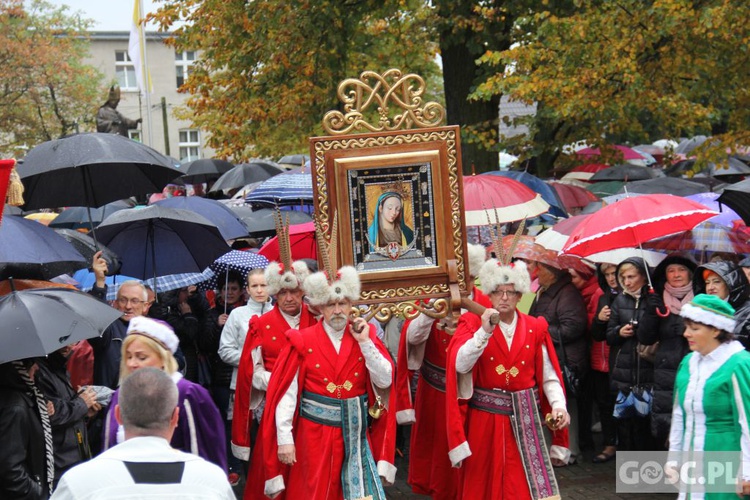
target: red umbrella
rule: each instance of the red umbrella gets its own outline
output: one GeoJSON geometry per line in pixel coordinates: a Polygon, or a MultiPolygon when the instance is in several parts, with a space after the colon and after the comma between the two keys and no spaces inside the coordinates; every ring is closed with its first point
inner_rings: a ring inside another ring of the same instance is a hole
{"type": "Polygon", "coordinates": [[[624,199],[607,206],[592,214],[572,232],[561,252],[584,257],[596,253],[618,248],[637,247],[648,240],[690,230],[698,224],[718,214],[699,203],[684,198],[666,194],[653,194],[624,199]]]}
{"type": "MultiPolygon", "coordinates": [[[[618,145],[609,147],[619,150],[624,160],[643,160],[647,158],[635,150],[625,146],[618,145]]],[[[586,157],[598,157],[602,155],[602,153],[599,148],[585,148],[575,152],[576,155],[586,157]]]]}
{"type": "MultiPolygon", "coordinates": [[[[292,257],[295,260],[306,258],[317,260],[317,248],[314,223],[310,222],[302,224],[289,225],[290,242],[292,257]]],[[[279,261],[280,257],[279,251],[278,238],[274,235],[258,252],[270,261],[279,261]]]]}
{"type": "Polygon", "coordinates": [[[610,165],[599,163],[589,163],[587,164],[577,166],[563,176],[560,180],[575,180],[588,182],[591,177],[599,171],[609,167],[610,165]]]}
{"type": "Polygon", "coordinates": [[[534,217],[548,211],[549,205],[536,193],[520,182],[506,177],[487,175],[471,175],[463,178],[464,207],[467,226],[485,226],[488,222],[488,215],[492,223],[506,223],[534,217]],[[497,222],[494,214],[497,213],[497,222]]]}
{"type": "Polygon", "coordinates": [[[592,201],[598,201],[599,199],[595,194],[583,188],[573,185],[553,181],[548,183],[554,188],[562,202],[568,212],[585,207],[592,201]]]}
{"type": "Polygon", "coordinates": [[[553,226],[545,230],[537,235],[535,241],[544,248],[559,251],[563,248],[573,230],[590,216],[590,214],[574,215],[566,219],[562,219],[553,226]]]}

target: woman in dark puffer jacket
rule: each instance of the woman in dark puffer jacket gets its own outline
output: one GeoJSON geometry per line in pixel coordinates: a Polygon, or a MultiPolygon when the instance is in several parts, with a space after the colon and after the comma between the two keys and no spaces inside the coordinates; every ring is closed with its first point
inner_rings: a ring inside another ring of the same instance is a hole
{"type": "Polygon", "coordinates": [[[646,310],[641,318],[637,334],[640,344],[651,345],[658,343],[654,359],[654,375],[653,398],[651,417],[651,431],[656,441],[656,445],[665,449],[669,435],[673,405],[673,388],[678,367],[684,356],[690,352],[686,340],[683,336],[685,329],[683,319],[679,314],[682,305],[691,301],[694,296],[693,289],[693,276],[697,265],[689,256],[674,254],[665,258],[655,269],[653,275],[653,282],[655,293],[650,293],[646,299],[646,310]]]}
{"type": "MultiPolygon", "coordinates": [[[[653,383],[653,364],[639,357],[637,351],[638,338],[635,334],[646,306],[645,298],[648,293],[647,270],[643,259],[632,257],[621,262],[617,268],[617,277],[623,291],[613,302],[607,329],[607,342],[610,346],[610,387],[615,398],[619,391],[628,395],[635,384],[648,385],[653,383]]],[[[650,429],[650,416],[636,417],[617,419],[618,450],[629,451],[654,450],[650,429]]]]}

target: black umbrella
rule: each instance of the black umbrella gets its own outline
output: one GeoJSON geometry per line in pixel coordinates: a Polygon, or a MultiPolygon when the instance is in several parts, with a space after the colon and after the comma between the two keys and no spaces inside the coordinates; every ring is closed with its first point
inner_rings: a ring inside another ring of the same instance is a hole
{"type": "Polygon", "coordinates": [[[685,179],[672,177],[661,177],[651,179],[635,181],[626,183],[619,192],[622,193],[626,192],[644,194],[672,194],[678,196],[684,196],[711,191],[706,185],[685,179]]]}
{"type": "Polygon", "coordinates": [[[191,184],[203,183],[215,180],[225,173],[231,170],[235,165],[228,161],[220,159],[198,159],[181,165],[181,169],[185,173],[180,179],[186,183],[191,184]]]}
{"type": "Polygon", "coordinates": [[[257,160],[247,163],[239,164],[221,176],[214,184],[210,190],[212,192],[237,188],[240,188],[248,184],[264,181],[285,171],[280,166],[273,162],[267,161],[257,160]]]}
{"type": "Polygon", "coordinates": [[[130,209],[117,212],[104,221],[98,228],[99,240],[120,256],[123,262],[120,272],[125,275],[143,279],[174,274],[201,272],[217,258],[231,250],[217,228],[205,218],[189,210],[167,208],[155,205],[141,209],[130,209]]]}
{"type": "Polygon", "coordinates": [[[119,200],[107,204],[99,208],[93,209],[86,207],[71,207],[64,210],[49,224],[49,227],[67,229],[90,229],[99,225],[107,217],[117,211],[135,206],[131,200],[119,200]],[[89,220],[89,212],[91,217],[89,220]]]}
{"type": "Polygon", "coordinates": [[[750,178],[737,183],[725,186],[722,194],[717,199],[718,202],[732,208],[742,219],[746,224],[750,225],[750,178]]]}
{"type": "Polygon", "coordinates": [[[118,273],[122,263],[120,258],[113,252],[106,247],[94,241],[93,237],[75,230],[58,228],[54,231],[67,240],[85,259],[90,264],[93,260],[93,256],[99,251],[103,252],[101,256],[107,263],[108,269],[106,274],[110,276],[118,273]]]}
{"type": "MultiPolygon", "coordinates": [[[[274,218],[275,209],[264,208],[254,211],[248,215],[242,217],[242,220],[248,228],[249,234],[254,237],[271,236],[276,233],[274,218]]],[[[293,210],[285,210],[281,212],[286,221],[287,216],[291,225],[307,223],[312,221],[312,217],[304,212],[293,210]]]]}
{"type": "Polygon", "coordinates": [[[25,358],[45,356],[65,346],[81,340],[97,337],[114,321],[121,317],[122,313],[86,293],[66,288],[45,288],[14,291],[0,298],[0,348],[0,364],[25,358]]]}
{"type": "Polygon", "coordinates": [[[292,168],[296,167],[300,167],[310,160],[310,158],[308,155],[300,154],[295,154],[291,155],[286,155],[279,159],[278,164],[283,166],[292,168]]]}
{"type": "MultiPolygon", "coordinates": [[[[750,167],[739,159],[732,157],[727,157],[727,161],[718,163],[710,162],[706,163],[698,172],[693,172],[696,174],[701,174],[715,177],[728,176],[745,176],[750,174],[750,167]]],[[[672,176],[679,176],[693,169],[696,161],[695,159],[681,160],[667,169],[666,174],[672,176]]]]}
{"type": "Polygon", "coordinates": [[[48,280],[62,274],[72,274],[77,270],[87,267],[87,263],[83,256],[67,241],[53,230],[37,222],[19,217],[5,217],[0,225],[0,279],[15,278],[48,280]]]}
{"type": "Polygon", "coordinates": [[[71,206],[99,207],[114,201],[161,191],[168,182],[182,174],[170,158],[143,144],[116,134],[96,133],[83,133],[40,144],[29,151],[23,164],[18,166],[18,171],[25,188],[26,209],[71,206]]]}
{"type": "Polygon", "coordinates": [[[625,163],[612,166],[597,172],[588,180],[591,182],[614,181],[632,181],[650,179],[664,175],[661,171],[647,167],[639,166],[625,163]]]}

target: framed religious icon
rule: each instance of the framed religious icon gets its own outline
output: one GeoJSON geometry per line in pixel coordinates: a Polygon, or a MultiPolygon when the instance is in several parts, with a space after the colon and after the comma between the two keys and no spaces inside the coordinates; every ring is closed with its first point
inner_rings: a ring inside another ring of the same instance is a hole
{"type": "Polygon", "coordinates": [[[464,223],[459,152],[459,127],[438,127],[422,130],[361,134],[353,136],[311,138],[311,154],[315,207],[323,231],[330,232],[334,212],[337,219],[338,263],[355,266],[359,272],[363,288],[360,302],[381,320],[393,313],[416,309],[428,299],[442,299],[441,303],[446,310],[466,292],[464,223]]]}

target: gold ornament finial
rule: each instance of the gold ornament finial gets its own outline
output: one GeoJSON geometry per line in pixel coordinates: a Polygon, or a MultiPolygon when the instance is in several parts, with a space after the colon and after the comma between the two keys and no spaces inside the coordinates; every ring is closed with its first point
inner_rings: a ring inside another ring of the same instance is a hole
{"type": "Polygon", "coordinates": [[[446,116],[445,109],[437,102],[422,103],[426,86],[423,78],[415,74],[402,74],[401,70],[393,68],[381,74],[371,71],[363,71],[359,79],[353,78],[346,79],[339,84],[337,94],[344,107],[344,113],[335,109],[326,113],[323,119],[323,126],[326,132],[332,135],[340,135],[355,132],[378,132],[402,129],[436,127],[442,125],[446,116]],[[377,123],[368,123],[367,114],[377,112],[377,123]]]}

